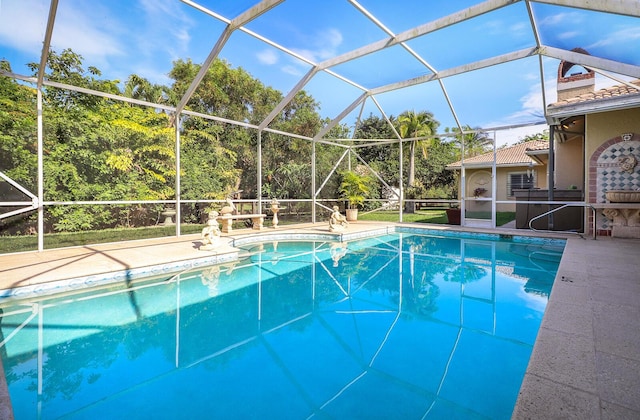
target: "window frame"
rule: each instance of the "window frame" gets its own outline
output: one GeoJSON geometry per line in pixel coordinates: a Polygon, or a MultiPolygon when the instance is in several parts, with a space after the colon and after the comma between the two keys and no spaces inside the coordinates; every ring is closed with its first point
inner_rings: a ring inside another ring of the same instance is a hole
{"type": "Polygon", "coordinates": [[[531,169],[531,174],[529,182],[525,182],[525,178],[529,178],[528,174],[526,170],[522,170],[520,171],[512,171],[507,173],[506,192],[508,197],[512,198],[515,197],[514,189],[534,189],[536,184],[536,171],[531,169]],[[522,177],[521,178],[520,182],[514,184],[512,177],[518,176],[522,177]]]}

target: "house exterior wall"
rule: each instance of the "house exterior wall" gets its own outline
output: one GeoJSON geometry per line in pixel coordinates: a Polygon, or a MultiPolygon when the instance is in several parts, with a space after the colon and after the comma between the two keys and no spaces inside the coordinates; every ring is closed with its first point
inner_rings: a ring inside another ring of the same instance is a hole
{"type": "Polygon", "coordinates": [[[584,184],[584,165],[583,142],[576,139],[563,143],[556,143],[555,148],[556,169],[555,174],[555,188],[560,189],[571,189],[570,186],[575,186],[580,190],[584,184]]]}
{"type": "MultiPolygon", "coordinates": [[[[491,198],[491,185],[490,180],[491,172],[491,168],[483,168],[481,169],[466,169],[466,176],[465,197],[467,200],[466,205],[467,209],[476,210],[480,210],[487,206],[490,211],[490,202],[485,202],[479,203],[475,201],[473,192],[478,186],[482,186],[487,189],[486,197],[491,198]],[[484,182],[487,177],[489,180],[488,188],[484,182]],[[480,184],[476,180],[482,180],[480,184]]],[[[500,212],[515,212],[516,208],[515,201],[515,197],[509,196],[507,187],[509,174],[514,173],[522,173],[527,171],[528,166],[516,166],[512,167],[496,167],[496,201],[510,201],[513,203],[496,203],[496,210],[500,212]]],[[[547,165],[540,165],[533,168],[535,172],[536,188],[545,189],[547,186],[547,165]]]]}

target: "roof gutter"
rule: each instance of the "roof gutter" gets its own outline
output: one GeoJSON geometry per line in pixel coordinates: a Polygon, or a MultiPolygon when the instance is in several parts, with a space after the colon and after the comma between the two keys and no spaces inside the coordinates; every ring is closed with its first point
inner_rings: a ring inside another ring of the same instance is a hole
{"type": "Polygon", "coordinates": [[[592,114],[640,107],[640,94],[631,94],[619,98],[611,99],[597,99],[582,103],[554,107],[553,105],[547,108],[546,118],[548,125],[558,125],[564,119],[571,116],[592,114]]]}

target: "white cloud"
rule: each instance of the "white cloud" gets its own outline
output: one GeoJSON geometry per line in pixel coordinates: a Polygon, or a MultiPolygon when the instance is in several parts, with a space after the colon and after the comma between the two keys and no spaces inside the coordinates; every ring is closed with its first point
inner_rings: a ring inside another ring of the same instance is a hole
{"type": "MultiPolygon", "coordinates": [[[[75,2],[64,1],[59,3],[50,46],[58,52],[68,48],[81,55],[93,65],[106,62],[108,57],[123,54],[123,46],[113,31],[117,26],[107,11],[94,3],[75,2]]],[[[48,3],[42,0],[23,0],[0,4],[0,43],[23,52],[40,54],[47,24],[49,8],[48,3]]]]}
{"type": "MultiPolygon", "coordinates": [[[[541,91],[542,87],[537,74],[532,73],[524,74],[524,81],[530,81],[535,80],[536,82],[530,84],[527,93],[519,99],[520,109],[505,116],[498,121],[495,121],[482,125],[486,127],[497,127],[531,123],[544,120],[543,109],[543,99],[541,91]]],[[[496,142],[498,146],[509,145],[514,143],[529,135],[533,135],[539,133],[548,128],[545,123],[540,125],[533,125],[506,130],[501,130],[496,133],[496,142]]],[[[545,80],[546,96],[547,101],[555,99],[556,80],[554,79],[545,80]]]]}
{"type": "Polygon", "coordinates": [[[496,131],[496,143],[497,147],[505,145],[511,145],[519,141],[528,136],[535,135],[541,133],[545,130],[548,130],[548,127],[545,123],[540,125],[534,125],[496,131]]]}
{"type": "Polygon", "coordinates": [[[308,40],[307,44],[313,47],[312,48],[302,49],[294,49],[295,52],[311,61],[315,63],[325,60],[336,55],[336,48],[342,44],[343,38],[342,34],[338,29],[330,28],[315,34],[313,39],[308,40]]]}
{"type": "Polygon", "coordinates": [[[564,31],[566,32],[561,32],[558,34],[558,38],[561,39],[570,39],[579,37],[582,33],[578,31],[564,31]]]}
{"type": "Polygon", "coordinates": [[[633,26],[631,27],[625,27],[617,31],[606,34],[606,37],[586,47],[587,50],[591,49],[594,50],[601,47],[612,45],[624,45],[636,40],[640,39],[640,27],[633,26]]]}
{"type": "Polygon", "coordinates": [[[81,55],[94,66],[96,61],[103,62],[107,61],[107,57],[123,54],[125,47],[118,38],[116,20],[110,16],[108,11],[92,4],[90,10],[71,2],[61,2],[58,11],[52,38],[52,47],[58,51],[68,48],[81,55]]]}
{"type": "Polygon", "coordinates": [[[584,14],[577,12],[568,12],[564,13],[559,13],[545,17],[539,21],[539,26],[559,26],[574,27],[578,26],[582,23],[584,19],[584,14]]]}
{"type": "Polygon", "coordinates": [[[133,33],[139,53],[152,59],[159,54],[166,54],[172,60],[187,57],[191,40],[190,31],[194,23],[190,17],[184,13],[184,9],[177,2],[170,0],[139,0],[139,4],[144,14],[138,20],[133,33]]]}
{"type": "Polygon", "coordinates": [[[530,24],[527,22],[515,22],[508,24],[503,20],[490,20],[477,28],[478,31],[482,32],[486,32],[491,35],[495,36],[499,36],[507,34],[511,37],[517,37],[530,32],[530,24]]]}
{"type": "Polygon", "coordinates": [[[305,73],[300,69],[301,68],[294,65],[287,65],[281,68],[282,72],[295,76],[300,77],[305,73]]]}
{"type": "Polygon", "coordinates": [[[278,54],[274,51],[270,49],[266,49],[266,50],[259,51],[256,55],[257,58],[260,63],[267,65],[273,65],[277,63],[278,61],[278,54]]]}
{"type": "Polygon", "coordinates": [[[518,22],[509,26],[509,33],[513,33],[522,34],[520,33],[530,32],[531,26],[528,22],[518,22]]]}
{"type": "Polygon", "coordinates": [[[22,1],[4,2],[0,2],[0,44],[16,49],[20,51],[30,53],[41,50],[47,21],[48,6],[44,0],[23,0],[22,1]]]}

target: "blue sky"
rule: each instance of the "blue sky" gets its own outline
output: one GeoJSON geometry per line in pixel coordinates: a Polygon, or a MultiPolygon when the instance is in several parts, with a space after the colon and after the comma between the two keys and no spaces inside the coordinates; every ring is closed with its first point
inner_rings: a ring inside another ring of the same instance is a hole
{"type": "MultiPolygon", "coordinates": [[[[170,84],[168,73],[175,59],[189,59],[201,64],[226,26],[223,22],[177,0],[60,0],[52,41],[53,49],[71,48],[83,56],[85,67],[91,65],[101,69],[104,77],[124,81],[132,72],[157,83],[170,84]]],[[[441,123],[441,130],[455,125],[454,116],[445,99],[445,91],[453,103],[455,113],[462,124],[484,128],[532,122],[542,119],[543,109],[539,60],[533,57],[443,79],[444,91],[436,81],[381,95],[377,99],[387,115],[396,115],[407,109],[431,111],[441,123]]],[[[383,39],[389,36],[346,0],[287,0],[247,25],[248,29],[275,42],[298,56],[317,63],[383,39]]],[[[525,3],[520,2],[407,42],[437,72],[513,51],[536,46],[525,3]]],[[[593,55],[640,66],[640,19],[535,3],[532,7],[543,44],[569,50],[576,47],[585,48],[593,55]]],[[[9,59],[15,73],[28,74],[25,63],[38,62],[49,9],[48,0],[0,0],[0,58],[9,59]]],[[[219,56],[286,94],[311,67],[308,63],[269,45],[242,31],[235,31],[219,56]]],[[[398,46],[332,68],[337,73],[367,89],[430,74],[430,70],[398,46]]],[[[480,3],[474,0],[441,1],[399,0],[394,2],[379,0],[359,0],[359,4],[370,12],[392,32],[398,33],[480,3]]],[[[304,88],[321,103],[321,115],[333,118],[358,97],[362,91],[328,74],[319,74],[304,88]]],[[[196,3],[223,17],[232,18],[255,3],[249,0],[202,0],[196,3]]],[[[555,100],[555,83],[558,60],[544,58],[543,65],[548,102],[555,100]]],[[[539,132],[541,127],[499,134],[511,136],[510,140],[499,139],[499,143],[515,141],[526,132],[539,132]]],[[[362,115],[381,114],[375,104],[368,100],[362,115]]],[[[343,121],[352,127],[359,109],[343,121]]],[[[598,85],[607,86],[616,83],[599,76],[598,85]]]]}

